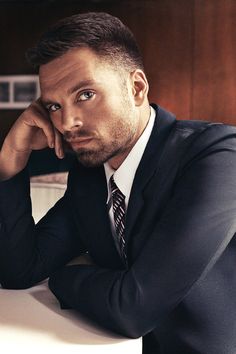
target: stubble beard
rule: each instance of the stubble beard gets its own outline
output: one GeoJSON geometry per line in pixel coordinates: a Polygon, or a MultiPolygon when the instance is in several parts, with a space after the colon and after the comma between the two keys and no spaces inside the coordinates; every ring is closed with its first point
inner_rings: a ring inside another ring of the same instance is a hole
{"type": "Polygon", "coordinates": [[[96,167],[100,166],[112,158],[120,155],[128,153],[131,149],[133,145],[134,137],[136,132],[136,128],[131,119],[128,124],[126,120],[118,120],[116,126],[110,126],[110,133],[111,131],[109,142],[107,143],[97,137],[97,147],[93,149],[86,149],[86,148],[75,151],[77,158],[81,164],[87,167],[96,167]]]}
{"type": "Polygon", "coordinates": [[[119,151],[115,151],[111,153],[107,152],[103,150],[96,151],[90,150],[80,151],[76,152],[76,154],[78,161],[86,167],[98,167],[105,163],[106,162],[111,158],[119,153],[119,151]]]}
{"type": "Polygon", "coordinates": [[[131,143],[133,135],[134,134],[130,134],[130,135],[125,141],[123,136],[122,143],[120,140],[116,139],[113,138],[111,143],[109,145],[105,144],[100,141],[99,140],[98,146],[96,150],[88,149],[81,149],[78,151],[76,151],[76,155],[79,162],[85,166],[88,167],[96,167],[100,166],[112,158],[119,155],[124,154],[132,148],[131,143]]]}

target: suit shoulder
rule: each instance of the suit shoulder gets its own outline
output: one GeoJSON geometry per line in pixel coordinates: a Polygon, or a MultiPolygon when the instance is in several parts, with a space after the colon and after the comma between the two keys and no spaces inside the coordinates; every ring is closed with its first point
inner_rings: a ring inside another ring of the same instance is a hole
{"type": "Polygon", "coordinates": [[[202,156],[222,150],[236,152],[236,127],[220,123],[191,120],[176,120],[168,139],[165,150],[172,151],[175,156],[178,154],[182,166],[190,161],[192,161],[202,156]]]}
{"type": "Polygon", "coordinates": [[[193,132],[198,131],[200,132],[206,130],[204,129],[214,128],[222,130],[225,130],[232,129],[232,131],[236,131],[236,127],[219,122],[214,122],[198,120],[176,120],[176,129],[181,130],[188,130],[193,132]]]}
{"type": "Polygon", "coordinates": [[[236,153],[236,127],[222,123],[218,123],[202,121],[177,121],[175,134],[185,136],[185,140],[184,138],[183,141],[185,148],[185,153],[182,162],[184,166],[187,160],[187,162],[196,160],[205,156],[214,155],[219,152],[223,151],[231,156],[236,153]]]}
{"type": "Polygon", "coordinates": [[[235,135],[236,133],[236,126],[233,126],[222,123],[213,122],[196,120],[177,120],[176,122],[175,129],[178,133],[185,136],[185,138],[190,137],[199,137],[202,135],[207,136],[207,139],[214,138],[218,139],[217,138],[235,135]]]}

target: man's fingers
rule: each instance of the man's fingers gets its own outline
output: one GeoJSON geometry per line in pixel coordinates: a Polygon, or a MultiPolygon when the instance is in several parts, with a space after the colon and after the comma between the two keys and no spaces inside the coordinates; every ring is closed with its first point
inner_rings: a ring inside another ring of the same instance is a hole
{"type": "Polygon", "coordinates": [[[56,139],[54,129],[52,125],[50,124],[52,123],[48,124],[47,125],[47,121],[46,123],[42,128],[47,139],[48,146],[51,148],[55,148],[56,144],[55,141],[56,139]]]}
{"type": "Polygon", "coordinates": [[[48,113],[41,103],[42,102],[38,99],[35,103],[34,101],[34,106],[33,106],[36,113],[34,117],[34,124],[38,127],[42,129],[46,137],[48,145],[51,149],[55,147],[55,133],[54,128],[50,120],[49,114],[48,113]]]}
{"type": "Polygon", "coordinates": [[[61,133],[55,128],[54,127],[55,143],[55,152],[58,158],[64,158],[64,153],[62,137],[61,133]]]}

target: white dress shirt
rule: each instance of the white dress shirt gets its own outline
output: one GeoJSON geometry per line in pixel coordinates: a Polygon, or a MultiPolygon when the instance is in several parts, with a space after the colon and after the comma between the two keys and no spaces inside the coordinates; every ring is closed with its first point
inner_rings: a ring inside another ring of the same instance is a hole
{"type": "Polygon", "coordinates": [[[155,119],[156,114],[154,109],[150,105],[150,116],[149,121],[145,129],[142,134],[139,138],[126,158],[116,171],[110,166],[108,162],[104,163],[104,166],[107,183],[108,193],[107,203],[109,211],[109,216],[111,224],[113,237],[115,233],[114,221],[114,217],[111,199],[111,194],[109,182],[111,176],[114,175],[114,180],[117,186],[125,197],[125,201],[126,209],[127,210],[130,194],[132,186],[136,171],[140,162],[149,139],[152,131],[155,119]]]}

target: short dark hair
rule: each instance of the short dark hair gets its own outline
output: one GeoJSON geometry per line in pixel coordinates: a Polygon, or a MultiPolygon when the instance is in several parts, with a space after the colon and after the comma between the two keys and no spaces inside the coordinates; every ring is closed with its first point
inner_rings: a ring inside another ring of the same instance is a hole
{"type": "Polygon", "coordinates": [[[133,34],[118,18],[103,12],[90,12],[86,13],[78,14],[62,19],[42,35],[37,45],[27,51],[26,55],[28,60],[34,67],[38,67],[51,61],[64,54],[70,49],[86,47],[91,49],[97,54],[112,64],[123,67],[128,70],[133,70],[139,68],[143,70],[143,61],[137,44],[133,34]]]}

